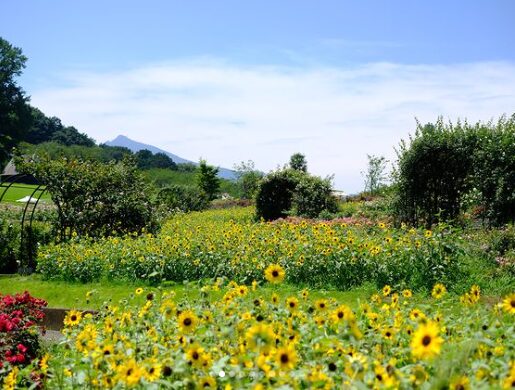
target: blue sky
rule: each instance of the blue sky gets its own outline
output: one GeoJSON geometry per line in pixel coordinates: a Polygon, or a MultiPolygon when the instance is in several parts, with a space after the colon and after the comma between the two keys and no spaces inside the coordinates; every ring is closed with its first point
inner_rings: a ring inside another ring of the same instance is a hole
{"type": "Polygon", "coordinates": [[[515,112],[515,1],[140,1],[9,1],[3,1],[0,19],[0,35],[23,50],[29,61],[20,83],[32,98],[32,103],[50,115],[56,115],[102,142],[122,133],[140,141],[151,143],[193,160],[203,157],[215,164],[229,167],[242,160],[253,159],[258,167],[266,171],[286,162],[290,154],[297,151],[305,153],[312,172],[322,175],[335,174],[336,187],[352,192],[362,188],[361,172],[366,168],[366,154],[382,154],[394,160],[393,147],[415,129],[415,116],[423,121],[433,121],[439,114],[450,120],[466,117],[472,120],[487,119],[515,112]]]}

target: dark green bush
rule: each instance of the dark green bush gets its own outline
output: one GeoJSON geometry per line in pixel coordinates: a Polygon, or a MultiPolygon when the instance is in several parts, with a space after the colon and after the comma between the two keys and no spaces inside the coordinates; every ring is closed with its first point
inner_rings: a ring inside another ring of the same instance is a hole
{"type": "Polygon", "coordinates": [[[267,221],[273,220],[291,215],[312,218],[317,218],[322,212],[326,215],[336,212],[338,208],[337,200],[331,195],[331,184],[330,179],[323,179],[302,171],[288,168],[269,173],[262,181],[258,189],[256,200],[256,215],[258,219],[262,218],[267,221]]]}
{"type": "Polygon", "coordinates": [[[294,191],[301,179],[302,174],[298,171],[290,169],[285,169],[269,173],[262,181],[258,189],[256,197],[256,217],[268,221],[286,217],[289,213],[292,206],[294,191]]]}
{"type": "Polygon", "coordinates": [[[19,227],[4,219],[0,219],[0,273],[14,273],[17,268],[17,264],[18,252],[20,244],[20,234],[19,227]]]}

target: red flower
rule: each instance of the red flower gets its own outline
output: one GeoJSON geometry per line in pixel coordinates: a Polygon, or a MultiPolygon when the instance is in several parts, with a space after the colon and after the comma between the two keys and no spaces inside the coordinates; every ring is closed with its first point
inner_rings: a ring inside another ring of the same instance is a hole
{"type": "Polygon", "coordinates": [[[27,349],[27,347],[26,347],[22,344],[21,343],[17,345],[17,347],[18,351],[19,351],[24,354],[26,353],[27,349]]]}

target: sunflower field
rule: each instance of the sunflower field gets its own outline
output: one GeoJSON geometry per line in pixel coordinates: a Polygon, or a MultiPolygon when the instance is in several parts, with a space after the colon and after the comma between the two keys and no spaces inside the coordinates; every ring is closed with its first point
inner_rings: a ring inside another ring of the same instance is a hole
{"type": "MultiPolygon", "coordinates": [[[[261,389],[273,387],[285,389],[380,388],[434,388],[471,389],[512,388],[515,384],[515,293],[493,304],[479,303],[482,293],[477,285],[459,298],[448,293],[443,283],[434,286],[431,300],[419,304],[409,289],[395,290],[390,285],[364,300],[354,309],[331,298],[311,299],[307,290],[281,300],[276,293],[264,297],[257,282],[252,286],[240,285],[233,281],[227,284],[219,280],[200,286],[203,298],[198,301],[176,300],[174,294],[160,289],[139,288],[131,296],[117,304],[109,304],[95,316],[71,310],[65,320],[64,339],[48,354],[21,370],[11,370],[3,385],[21,386],[31,384],[39,388],[71,389],[146,388],[194,389],[199,388],[226,389],[261,389]]],[[[276,285],[283,281],[284,271],[277,263],[268,269],[267,278],[276,285]]]]}
{"type": "Polygon", "coordinates": [[[163,281],[191,281],[209,278],[226,277],[245,284],[264,280],[264,270],[271,264],[277,263],[286,270],[286,279],[288,283],[317,287],[347,289],[369,282],[376,283],[378,287],[388,284],[401,288],[430,290],[435,283],[440,282],[452,287],[463,272],[460,259],[463,253],[458,235],[453,233],[447,226],[441,225],[431,230],[388,227],[385,223],[350,219],[323,221],[289,219],[276,222],[253,222],[253,208],[215,210],[179,215],[168,221],[157,235],[114,237],[98,240],[76,239],[67,244],[51,245],[39,250],[38,269],[45,278],[86,282],[102,280],[142,281],[158,284],[163,281]]]}

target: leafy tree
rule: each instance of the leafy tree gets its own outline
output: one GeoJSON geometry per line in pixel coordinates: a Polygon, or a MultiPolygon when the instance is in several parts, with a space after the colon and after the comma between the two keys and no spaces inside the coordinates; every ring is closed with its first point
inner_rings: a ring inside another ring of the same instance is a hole
{"type": "Polygon", "coordinates": [[[21,172],[33,174],[42,183],[46,185],[57,210],[58,217],[56,223],[56,228],[62,240],[69,238],[75,233],[80,236],[90,235],[94,237],[124,234],[132,232],[141,232],[144,227],[152,231],[155,227],[153,208],[148,196],[149,191],[135,165],[131,160],[125,160],[121,162],[105,164],[95,161],[85,161],[63,158],[56,159],[40,158],[28,161],[18,156],[15,163],[21,172]]]}
{"type": "Polygon", "coordinates": [[[253,199],[255,196],[259,186],[260,182],[263,177],[263,173],[255,169],[254,161],[249,160],[246,162],[242,161],[239,165],[235,165],[234,168],[236,172],[237,184],[239,188],[240,193],[240,197],[244,199],[253,199]]]}
{"type": "Polygon", "coordinates": [[[198,167],[196,179],[197,179],[197,185],[200,191],[210,200],[215,199],[220,189],[220,180],[217,175],[219,170],[215,167],[208,165],[205,160],[201,159],[198,167]]]}
{"type": "Polygon", "coordinates": [[[163,153],[160,152],[153,155],[153,164],[152,164],[154,168],[170,169],[175,170],[177,169],[177,166],[175,162],[167,155],[163,153]]]}
{"type": "Polygon", "coordinates": [[[17,143],[21,141],[25,135],[31,124],[31,120],[30,109],[27,103],[28,99],[21,87],[17,85],[15,78],[21,75],[22,71],[25,67],[27,59],[22,53],[21,49],[13,46],[7,41],[0,37],[0,167],[4,164],[8,158],[11,150],[17,143]]]}
{"type": "Polygon", "coordinates": [[[385,184],[386,177],[385,173],[387,160],[382,156],[367,155],[368,161],[368,168],[366,173],[364,174],[365,178],[365,191],[371,194],[376,194],[385,184]]]}
{"type": "Polygon", "coordinates": [[[76,128],[72,126],[63,127],[54,133],[51,140],[68,146],[75,145],[90,147],[96,146],[95,141],[85,134],[79,132],[76,128]]]}
{"type": "Polygon", "coordinates": [[[145,149],[139,151],[135,153],[138,168],[143,169],[161,168],[166,169],[176,169],[176,165],[170,157],[163,153],[158,153],[154,154],[150,151],[145,149]]]}
{"type": "Polygon", "coordinates": [[[289,164],[290,168],[299,171],[303,172],[307,172],[307,163],[306,159],[304,155],[300,153],[294,153],[290,158],[290,162],[289,164]]]}
{"type": "Polygon", "coordinates": [[[54,134],[55,133],[63,128],[63,126],[60,119],[56,117],[47,117],[42,111],[35,107],[31,107],[32,125],[25,136],[24,141],[33,144],[38,144],[51,141],[54,134]]]}
{"type": "Polygon", "coordinates": [[[76,145],[88,147],[92,147],[95,146],[95,141],[85,134],[78,131],[75,127],[71,126],[65,127],[59,118],[55,117],[48,117],[41,111],[34,107],[30,107],[32,120],[32,125],[24,138],[24,141],[34,144],[38,144],[46,142],[57,142],[67,146],[76,145]]]}

